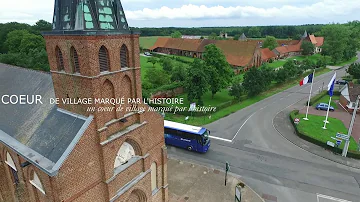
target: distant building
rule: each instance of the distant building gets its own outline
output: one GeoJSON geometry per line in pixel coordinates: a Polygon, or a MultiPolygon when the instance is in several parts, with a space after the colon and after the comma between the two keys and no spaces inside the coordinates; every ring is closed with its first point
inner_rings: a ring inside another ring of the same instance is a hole
{"type": "Polygon", "coordinates": [[[186,39],[164,38],[160,37],[150,49],[151,51],[164,53],[167,54],[184,56],[198,58],[203,58],[203,54],[205,50],[205,46],[210,44],[214,44],[222,50],[228,62],[234,69],[235,73],[239,73],[241,71],[247,71],[250,67],[255,66],[257,67],[261,65],[261,55],[259,41],[252,40],[246,41],[222,40],[196,39],[186,39]]]}
{"type": "Polygon", "coordinates": [[[220,32],[219,37],[222,38],[228,38],[228,34],[225,32],[220,32]]]}
{"type": "Polygon", "coordinates": [[[238,40],[241,41],[246,41],[247,39],[247,38],[243,32],[241,36],[240,36],[238,40]]]}
{"type": "Polygon", "coordinates": [[[200,36],[185,35],[182,35],[182,38],[185,39],[199,39],[202,37],[200,36]]]}
{"type": "MultiPolygon", "coordinates": [[[[346,85],[340,90],[341,95],[340,96],[340,104],[346,109],[350,112],[353,112],[355,107],[355,103],[358,95],[360,95],[360,85],[358,84],[354,84],[351,82],[346,85]]],[[[359,114],[360,110],[359,108],[357,114],[358,112],[359,114]]]]}

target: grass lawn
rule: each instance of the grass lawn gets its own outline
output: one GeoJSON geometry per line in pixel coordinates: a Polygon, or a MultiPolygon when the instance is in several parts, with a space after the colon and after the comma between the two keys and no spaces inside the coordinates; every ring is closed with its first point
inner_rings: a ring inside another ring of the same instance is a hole
{"type": "MultiPolygon", "coordinates": [[[[321,99],[320,99],[313,105],[314,107],[318,104],[320,103],[324,103],[328,104],[329,102],[329,100],[330,96],[328,95],[323,96],[321,99]]],[[[340,96],[333,95],[331,103],[331,106],[335,108],[333,109],[337,109],[338,108],[337,105],[334,101],[335,100],[339,100],[340,98],[340,96]]]]}
{"type": "Polygon", "coordinates": [[[192,62],[196,59],[194,58],[184,56],[172,55],[163,55],[165,56],[173,58],[173,57],[177,57],[189,62],[192,62]]]}
{"type": "MultiPolygon", "coordinates": [[[[257,96],[250,98],[247,99],[239,103],[230,106],[220,110],[221,111],[212,112],[211,115],[211,119],[208,117],[210,114],[205,115],[207,116],[199,117],[190,117],[190,118],[186,123],[192,125],[199,126],[211,123],[228,115],[244,108],[262,100],[275,94],[283,91],[296,85],[298,85],[298,83],[297,79],[293,79],[295,80],[278,86],[276,86],[273,82],[272,84],[273,88],[257,96]]],[[[185,119],[185,116],[175,114],[167,113],[165,119],[168,120],[177,122],[181,123],[185,123],[184,119],[185,119]]],[[[326,68],[318,72],[316,76],[318,76],[328,72],[332,70],[326,68]]],[[[205,104],[206,103],[206,99],[204,99],[205,104]]],[[[215,97],[218,96],[216,93],[215,97]]]]}
{"type": "Polygon", "coordinates": [[[144,80],[146,72],[149,69],[158,68],[162,68],[160,64],[158,63],[157,62],[153,68],[153,63],[149,63],[148,64],[147,59],[150,57],[140,56],[141,73],[141,79],[144,80]]]}
{"type": "MultiPolygon", "coordinates": [[[[322,128],[324,124],[325,116],[308,115],[309,121],[305,121],[301,119],[306,116],[304,115],[306,114],[299,114],[295,116],[301,120],[297,126],[298,129],[300,133],[321,141],[322,142],[327,143],[327,141],[330,141],[335,143],[337,142],[330,137],[335,137],[337,132],[344,133],[342,134],[347,134],[347,129],[344,125],[342,121],[331,117],[328,118],[329,124],[326,125],[326,131],[322,128]]],[[[350,140],[349,151],[357,151],[357,144],[355,140],[351,136],[350,140]]],[[[342,141],[340,148],[344,148],[345,141],[342,141]]]]}
{"type": "Polygon", "coordinates": [[[359,58],[356,57],[354,57],[348,61],[342,62],[338,64],[334,65],[335,66],[342,66],[353,63],[354,62],[359,58]]]}
{"type": "MultiPolygon", "coordinates": [[[[148,37],[140,37],[139,40],[140,46],[144,48],[145,49],[147,49],[154,45],[156,41],[159,37],[159,36],[150,36],[148,37]]],[[[167,36],[160,36],[162,37],[169,37],[167,36]]]]}
{"type": "Polygon", "coordinates": [[[275,69],[282,66],[286,63],[287,60],[278,60],[271,63],[268,63],[268,66],[271,68],[275,69]]]}

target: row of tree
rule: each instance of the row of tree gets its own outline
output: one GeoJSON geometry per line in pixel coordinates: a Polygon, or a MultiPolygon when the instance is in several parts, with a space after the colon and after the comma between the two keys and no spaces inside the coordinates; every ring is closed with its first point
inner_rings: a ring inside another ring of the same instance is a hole
{"type": "Polygon", "coordinates": [[[237,35],[240,36],[243,32],[248,37],[253,38],[257,38],[264,37],[269,35],[278,38],[288,38],[299,39],[306,29],[310,33],[316,33],[320,31],[324,25],[320,24],[313,24],[315,25],[287,26],[266,26],[228,27],[210,27],[188,28],[165,27],[161,28],[133,28],[141,31],[141,36],[169,36],[174,32],[178,31],[184,35],[210,36],[212,33],[216,33],[217,36],[222,32],[226,32],[229,36],[233,36],[237,35]]]}

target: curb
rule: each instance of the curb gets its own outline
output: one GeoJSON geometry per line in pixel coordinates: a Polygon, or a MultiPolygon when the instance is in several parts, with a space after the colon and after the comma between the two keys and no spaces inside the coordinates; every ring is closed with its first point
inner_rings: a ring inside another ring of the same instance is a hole
{"type": "MultiPolygon", "coordinates": [[[[295,143],[289,139],[287,138],[275,127],[274,122],[275,117],[280,113],[284,111],[284,110],[280,111],[275,115],[275,116],[272,121],[273,126],[274,128],[280,135],[281,136],[285,139],[292,143],[292,144],[305,151],[322,158],[326,160],[328,160],[335,163],[339,164],[355,169],[360,170],[360,167],[356,167],[351,165],[344,164],[344,163],[327,158],[318,154],[305,149],[295,143]]],[[[312,144],[311,142],[308,143],[312,144]]],[[[300,99],[299,103],[301,101],[300,99]]]]}

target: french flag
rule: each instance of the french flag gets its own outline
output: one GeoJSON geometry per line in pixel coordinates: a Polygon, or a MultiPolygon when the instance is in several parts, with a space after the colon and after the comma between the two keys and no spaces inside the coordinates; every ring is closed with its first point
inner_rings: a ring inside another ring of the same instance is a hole
{"type": "Polygon", "coordinates": [[[302,80],[299,82],[300,86],[304,85],[308,83],[312,83],[313,79],[313,73],[311,73],[311,74],[307,76],[302,80]]]}

